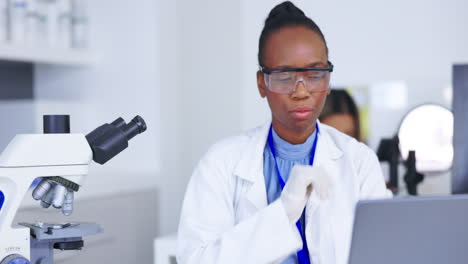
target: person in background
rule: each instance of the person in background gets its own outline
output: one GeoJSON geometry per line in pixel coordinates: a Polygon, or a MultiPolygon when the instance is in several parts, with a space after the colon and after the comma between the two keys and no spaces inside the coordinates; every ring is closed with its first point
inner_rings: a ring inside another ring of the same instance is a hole
{"type": "Polygon", "coordinates": [[[328,96],[322,112],[320,115],[319,120],[323,123],[335,128],[340,131],[354,138],[359,141],[362,141],[361,135],[360,124],[359,111],[353,99],[349,93],[345,90],[341,90],[333,89],[328,96]]]}
{"type": "Polygon", "coordinates": [[[382,173],[376,155],[365,145],[329,126],[318,121],[328,93],[333,64],[329,60],[327,44],[320,28],[293,3],[286,1],[273,8],[270,13],[260,36],[258,60],[260,67],[256,73],[259,95],[267,100],[271,111],[271,120],[265,124],[241,134],[221,140],[208,150],[196,167],[188,184],[181,213],[178,236],[177,262],[181,264],[280,264],[346,264],[350,245],[355,204],[361,199],[374,199],[388,197],[382,173]]]}

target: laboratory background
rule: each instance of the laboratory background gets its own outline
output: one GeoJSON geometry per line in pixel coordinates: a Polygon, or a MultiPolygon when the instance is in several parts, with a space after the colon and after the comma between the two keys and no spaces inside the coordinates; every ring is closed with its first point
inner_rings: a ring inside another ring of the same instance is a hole
{"type": "MultiPolygon", "coordinates": [[[[176,233],[185,190],[195,165],[210,146],[219,140],[267,122],[270,118],[268,104],[258,93],[256,80],[258,40],[265,19],[272,7],[282,1],[212,0],[199,1],[177,0],[143,0],[139,1],[103,0],[0,0],[0,151],[4,149],[16,134],[43,133],[43,115],[70,115],[70,132],[86,134],[101,125],[121,117],[128,123],[136,114],[144,118],[148,129],[130,141],[129,148],[104,165],[92,163],[81,188],[75,193],[74,214],[67,218],[57,210],[41,208],[29,195],[25,195],[14,221],[83,221],[100,223],[104,233],[85,238],[85,246],[79,251],[55,251],[55,263],[170,263],[174,263],[176,233]]],[[[414,108],[427,104],[451,111],[426,115],[407,124],[415,132],[421,120],[437,120],[434,125],[453,126],[452,106],[456,99],[454,95],[454,72],[457,66],[468,65],[468,2],[463,0],[326,1],[298,0],[293,2],[304,10],[323,30],[330,50],[330,59],[335,66],[331,79],[332,88],[348,90],[360,107],[366,143],[377,153],[384,138],[388,144],[399,132],[405,116],[414,108]]],[[[448,194],[452,192],[452,150],[450,146],[439,153],[443,168],[429,169],[416,189],[419,195],[448,194]]],[[[403,178],[407,169],[403,161],[396,166],[400,196],[409,194],[403,178]]],[[[379,156],[386,180],[390,181],[391,159],[383,147],[379,156]]],[[[447,137],[451,144],[453,128],[443,127],[447,137]]],[[[421,137],[420,130],[409,135],[421,137]]]]}

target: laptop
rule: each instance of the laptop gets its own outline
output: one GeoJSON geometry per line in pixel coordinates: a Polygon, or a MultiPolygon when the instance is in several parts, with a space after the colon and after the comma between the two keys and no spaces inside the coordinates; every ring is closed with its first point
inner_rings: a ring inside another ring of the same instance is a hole
{"type": "Polygon", "coordinates": [[[361,201],[357,204],[352,236],[351,248],[349,258],[349,264],[417,264],[448,263],[453,264],[468,263],[468,195],[453,195],[449,196],[421,197],[398,198],[383,200],[375,200],[361,201]]]}

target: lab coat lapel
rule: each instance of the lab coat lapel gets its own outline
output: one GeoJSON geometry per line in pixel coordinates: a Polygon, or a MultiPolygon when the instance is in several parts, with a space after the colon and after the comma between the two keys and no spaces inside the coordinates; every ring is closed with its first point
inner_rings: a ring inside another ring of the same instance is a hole
{"type": "MultiPolygon", "coordinates": [[[[336,263],[336,255],[334,252],[336,248],[336,238],[334,234],[333,227],[334,220],[331,218],[332,204],[336,194],[333,190],[329,199],[324,201],[319,199],[317,195],[313,192],[306,206],[306,234],[309,252],[312,260],[316,259],[314,263],[336,263]],[[328,259],[329,256],[334,259],[328,259]]],[[[336,185],[337,178],[338,159],[342,156],[342,152],[336,145],[325,129],[321,129],[319,135],[315,157],[314,166],[321,166],[333,180],[336,185]]],[[[319,128],[324,126],[319,124],[319,128]]]]}
{"type": "Polygon", "coordinates": [[[251,134],[250,139],[251,148],[246,149],[241,159],[236,167],[234,174],[237,176],[250,183],[250,187],[246,192],[246,197],[248,201],[258,209],[264,208],[268,205],[267,196],[263,173],[263,155],[268,133],[271,123],[269,122],[258,128],[251,134]]]}
{"type": "MultiPolygon", "coordinates": [[[[332,195],[328,201],[321,201],[314,192],[306,205],[306,234],[310,256],[313,263],[337,263],[337,256],[336,251],[339,239],[333,226],[339,222],[339,219],[332,219],[335,214],[331,213],[336,193],[332,191],[332,195]]],[[[263,154],[269,130],[271,123],[269,122],[264,125],[256,129],[249,135],[250,145],[252,147],[245,150],[241,158],[234,171],[235,175],[243,180],[246,188],[244,193],[247,200],[254,206],[256,210],[262,209],[268,205],[266,190],[263,172],[263,154]]],[[[320,130],[315,157],[314,166],[322,166],[334,180],[336,185],[339,179],[337,167],[339,167],[338,160],[343,155],[342,151],[338,148],[324,127],[319,123],[320,130]]]]}
{"type": "MultiPolygon", "coordinates": [[[[336,179],[336,175],[333,172],[336,167],[335,163],[337,159],[341,157],[342,153],[341,151],[332,140],[326,130],[322,128],[319,133],[314,163],[313,166],[319,166],[324,168],[326,172],[330,174],[330,177],[336,179]]],[[[312,195],[308,202],[306,210],[308,216],[311,216],[315,211],[321,202],[316,195],[312,195]]],[[[319,128],[324,126],[319,123],[319,128]]]]}
{"type": "MultiPolygon", "coordinates": [[[[271,120],[263,125],[254,130],[250,136],[249,140],[252,147],[245,150],[241,159],[235,169],[234,174],[244,180],[250,183],[250,186],[246,193],[247,199],[258,209],[265,208],[268,204],[263,172],[263,154],[268,134],[269,129],[271,125],[271,120]]],[[[315,157],[314,166],[318,166],[333,167],[330,162],[340,157],[342,153],[336,146],[326,131],[322,129],[319,134],[319,138],[315,157]]],[[[313,194],[307,205],[308,216],[314,213],[320,201],[313,194]]],[[[322,126],[318,120],[319,124],[319,127],[322,126]]]]}

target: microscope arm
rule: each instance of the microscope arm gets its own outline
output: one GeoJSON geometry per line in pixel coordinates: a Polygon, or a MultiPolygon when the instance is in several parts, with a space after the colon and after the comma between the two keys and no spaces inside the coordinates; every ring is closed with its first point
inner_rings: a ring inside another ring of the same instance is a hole
{"type": "Polygon", "coordinates": [[[24,196],[34,180],[40,177],[55,176],[60,175],[65,178],[78,184],[82,182],[83,177],[88,174],[88,166],[92,158],[92,151],[84,135],[80,134],[24,134],[22,135],[17,135],[10,143],[0,156],[0,189],[5,197],[3,206],[0,210],[0,234],[5,229],[11,227],[12,222],[24,196]]]}

